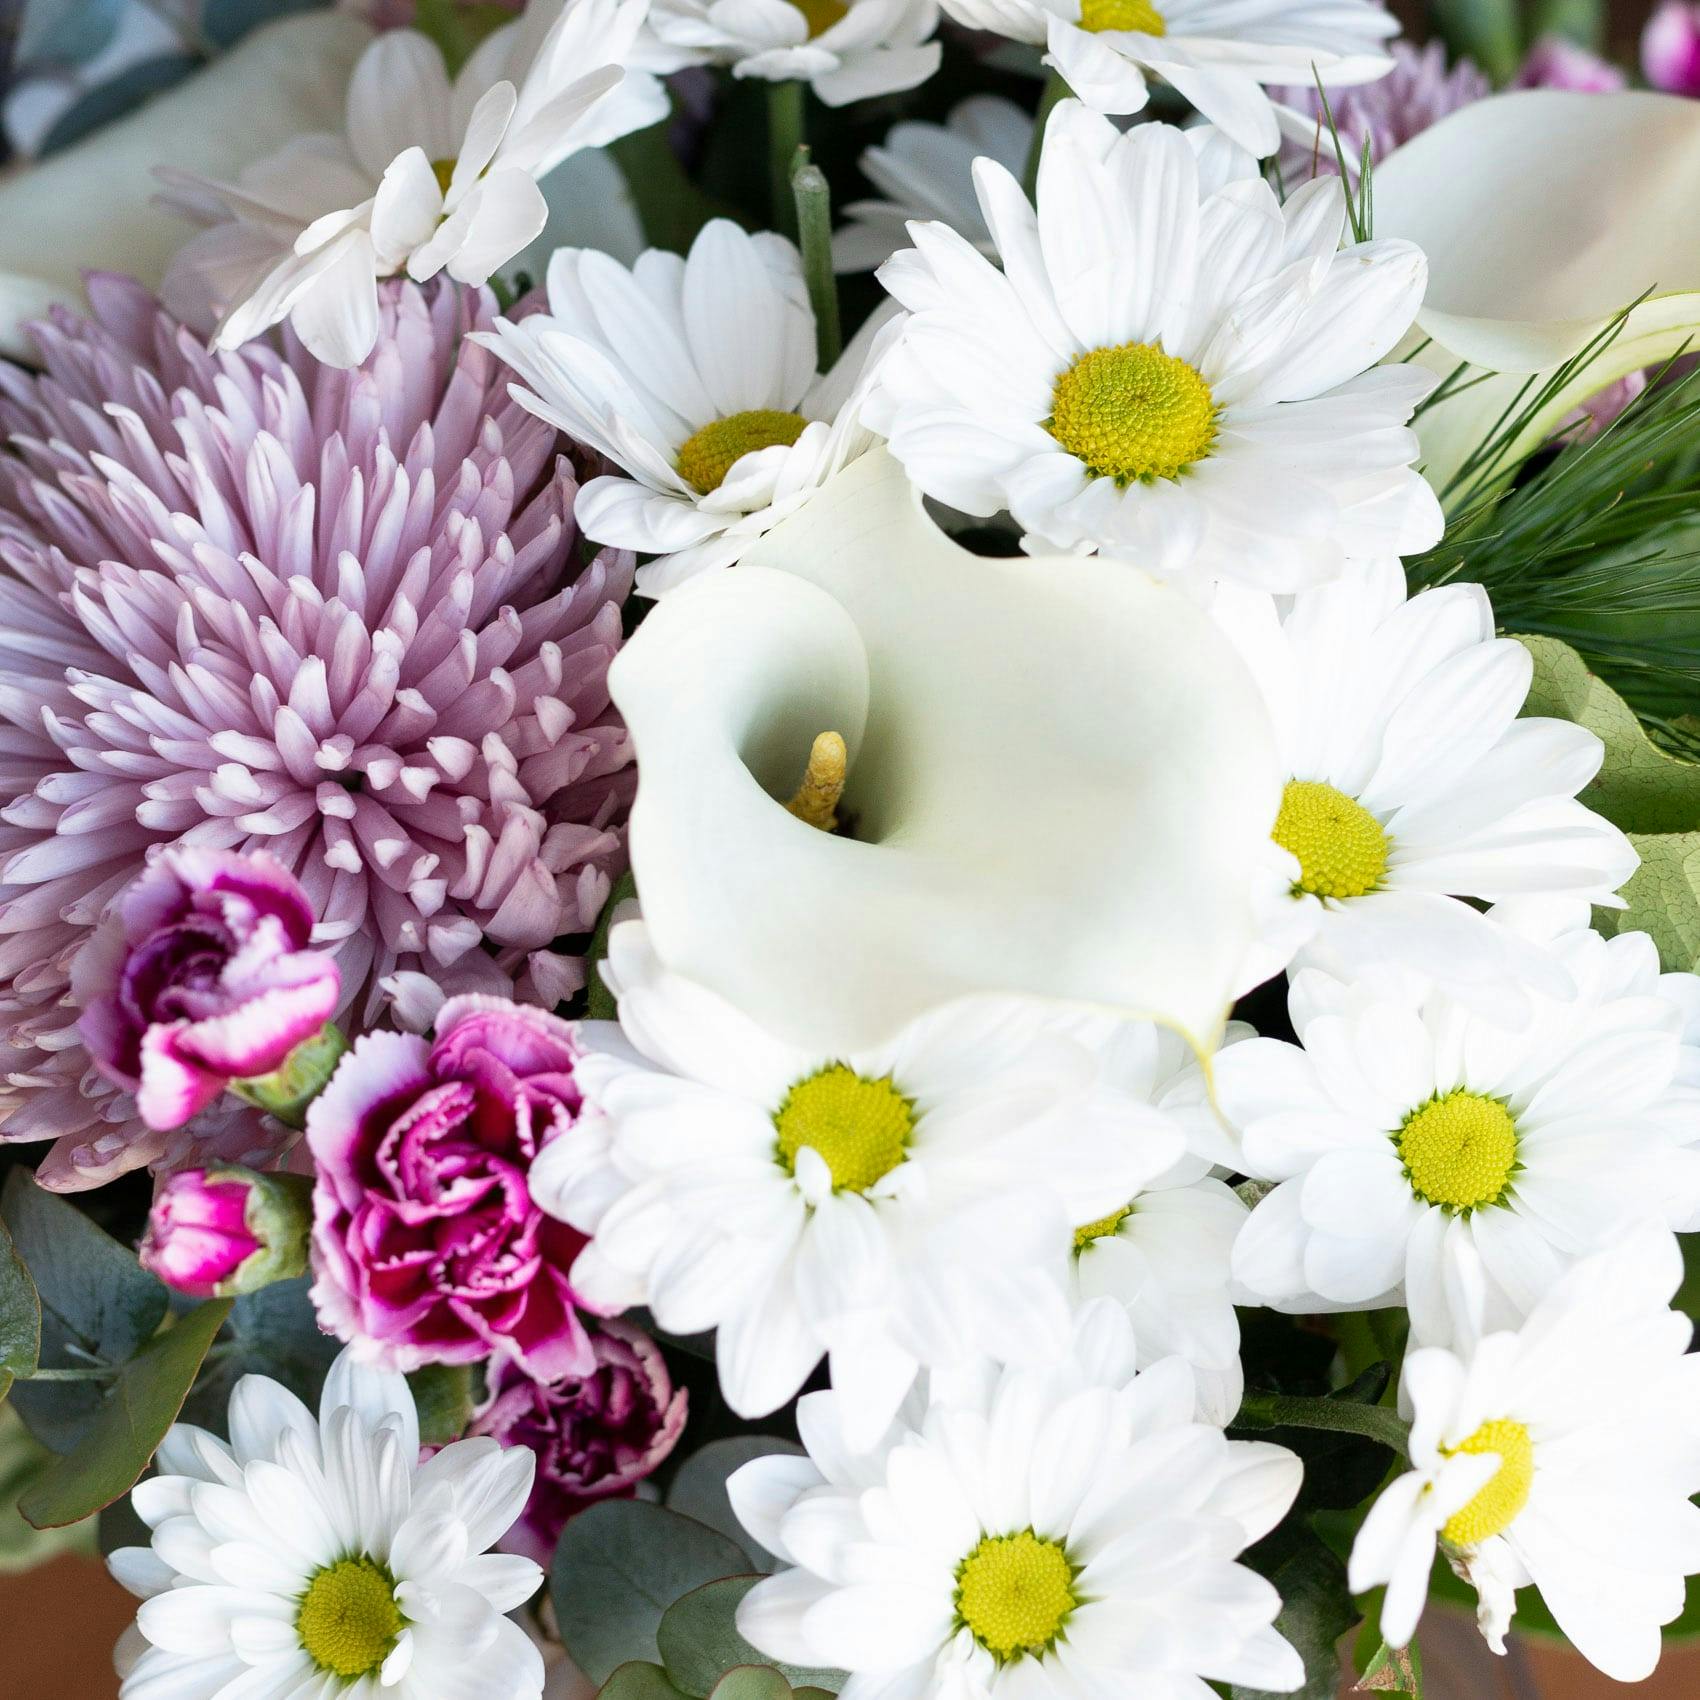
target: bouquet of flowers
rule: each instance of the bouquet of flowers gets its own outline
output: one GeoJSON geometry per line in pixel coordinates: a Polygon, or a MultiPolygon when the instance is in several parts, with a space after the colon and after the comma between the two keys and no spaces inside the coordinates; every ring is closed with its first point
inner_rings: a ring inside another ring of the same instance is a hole
{"type": "Polygon", "coordinates": [[[1700,1382],[1681,1238],[1700,1231],[1700,6],[1662,5],[1642,40],[1642,80],[1602,57],[1599,5],[1438,4],[1421,48],[1372,0],[400,0],[325,9],[264,0],[27,0],[0,111],[15,160],[0,190],[0,1456],[7,1565],[86,1543],[141,1602],[116,1658],[128,1700],[1199,1700],[1365,1689],[1420,1697],[1423,1614],[1464,1603],[1496,1652],[1510,1628],[1559,1634],[1612,1678],[1645,1677],[1667,1636],[1700,1631],[1700,1382]]]}

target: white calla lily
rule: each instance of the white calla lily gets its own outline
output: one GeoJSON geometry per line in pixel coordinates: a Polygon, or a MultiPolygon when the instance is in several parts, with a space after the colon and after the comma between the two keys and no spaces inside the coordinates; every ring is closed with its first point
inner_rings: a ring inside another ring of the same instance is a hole
{"type": "Polygon", "coordinates": [[[1550,375],[1582,351],[1629,305],[1643,296],[1610,344],[1546,398],[1536,414],[1473,476],[1507,474],[1580,403],[1629,373],[1668,358],[1700,331],[1700,223],[1691,214],[1700,201],[1700,103],[1661,94],[1534,90],[1501,94],[1466,106],[1391,153],[1374,171],[1375,236],[1409,238],[1427,253],[1430,279],[1418,326],[1431,343],[1413,358],[1450,375],[1462,360],[1476,367],[1416,419],[1429,479],[1441,490],[1505,411],[1533,399],[1550,375]],[[1530,374],[1540,375],[1518,402],[1530,374]]]}
{"type": "Polygon", "coordinates": [[[736,570],[687,582],[658,603],[610,670],[610,688],[636,743],[641,780],[630,823],[633,869],[653,945],[668,967],[711,988],[777,1036],[830,1051],[874,1044],[942,1000],[980,990],[1054,997],[1159,1019],[1213,1049],[1245,964],[1282,786],[1270,726],[1248,671],[1193,601],[1124,564],[1074,557],[987,559],[966,553],[934,527],[900,467],[881,449],[861,458],[764,539],[736,570]],[[840,814],[855,836],[831,835],[786,812],[815,738],[827,730],[843,735],[851,762],[840,814]]]}
{"type": "Polygon", "coordinates": [[[82,305],[82,272],[105,269],[126,272],[154,288],[194,225],[156,203],[156,165],[227,179],[298,135],[339,125],[349,73],[372,31],[344,12],[322,11],[286,18],[255,31],[207,68],[61,153],[20,171],[0,186],[0,354],[30,358],[26,324],[54,304],[82,305]]]}

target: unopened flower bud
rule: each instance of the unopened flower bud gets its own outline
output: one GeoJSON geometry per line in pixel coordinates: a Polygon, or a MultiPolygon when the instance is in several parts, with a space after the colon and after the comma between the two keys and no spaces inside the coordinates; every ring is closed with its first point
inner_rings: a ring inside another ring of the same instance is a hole
{"type": "Polygon", "coordinates": [[[139,1255],[142,1265],[175,1291],[197,1298],[231,1297],[304,1273],[307,1265],[307,1238],[311,1215],[311,1182],[305,1177],[288,1174],[262,1174],[233,1165],[183,1170],[164,1178],[157,1190],[139,1255]]]}

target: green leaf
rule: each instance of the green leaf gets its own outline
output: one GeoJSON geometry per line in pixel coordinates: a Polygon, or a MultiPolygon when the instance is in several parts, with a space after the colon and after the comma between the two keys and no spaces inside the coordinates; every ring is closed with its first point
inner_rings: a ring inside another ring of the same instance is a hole
{"type": "Polygon", "coordinates": [[[37,1531],[27,1524],[17,1510],[17,1501],[55,1457],[29,1434],[15,1410],[0,1405],[0,1577],[29,1569],[65,1551],[81,1551],[94,1555],[93,1526],[84,1524],[69,1530],[37,1531]]]}
{"type": "Polygon", "coordinates": [[[1534,0],[1528,34],[1532,42],[1546,35],[1559,35],[1592,50],[1599,50],[1605,39],[1606,10],[1603,0],[1534,0]]]}
{"type": "Polygon", "coordinates": [[[598,1700],[684,1700],[661,1666],[645,1661],[631,1661],[619,1666],[599,1690],[598,1700]]]}
{"type": "MultiPolygon", "coordinates": [[[[37,1290],[40,1304],[40,1364],[48,1368],[86,1368],[123,1363],[154,1334],[167,1312],[168,1290],[140,1266],[135,1257],[68,1201],[39,1187],[27,1170],[13,1169],[0,1196],[0,1214],[37,1290]]],[[[13,1387],[11,1400],[37,1439],[57,1452],[69,1451],[88,1427],[103,1402],[99,1383],[19,1383],[13,1387]]]]}
{"type": "Polygon", "coordinates": [[[471,1366],[429,1365],[406,1376],[417,1406],[422,1444],[436,1446],[445,1445],[462,1437],[471,1418],[474,1401],[471,1366]]]}
{"type": "Polygon", "coordinates": [[[39,1362],[42,1317],[40,1300],[27,1268],[18,1254],[4,1222],[0,1220],[0,1400],[4,1399],[15,1377],[29,1377],[39,1362]]]}
{"type": "MultiPolygon", "coordinates": [[[[1299,1700],[1335,1700],[1339,1684],[1338,1640],[1359,1620],[1346,1585],[1345,1567],[1341,1560],[1316,1540],[1308,1540],[1275,1568],[1269,1578],[1282,1595],[1283,1607],[1273,1627],[1296,1649],[1304,1663],[1305,1682],[1297,1692],[1299,1700]]],[[[1233,1700],[1265,1700],[1265,1692],[1234,1684],[1229,1691],[1233,1700]]]]}
{"type": "Polygon", "coordinates": [[[315,1409],[326,1373],[340,1348],[339,1341],[321,1331],[310,1299],[310,1277],[301,1277],[273,1284],[235,1300],[216,1366],[200,1378],[186,1406],[184,1417],[223,1434],[230,1393],[236,1381],[246,1374],[263,1374],[281,1383],[315,1409]]]}
{"type": "Polygon", "coordinates": [[[604,1683],[619,1666],[633,1660],[654,1662],[658,1657],[657,1630],[668,1607],[691,1590],[721,1577],[744,1573],[749,1562],[739,1546],[711,1528],[659,1505],[639,1500],[609,1500],[592,1505],[568,1522],[551,1566],[550,1587],[562,1641],[577,1665],[595,1682],[604,1683]]]}
{"type": "Polygon", "coordinates": [[[735,1471],[756,1458],[778,1454],[801,1456],[804,1448],[783,1438],[757,1435],[740,1435],[710,1442],[686,1459],[678,1468],[667,1496],[667,1505],[740,1543],[756,1569],[771,1573],[779,1563],[744,1530],[731,1507],[725,1483],[735,1471]]]}
{"type": "Polygon", "coordinates": [[[734,210],[707,195],[690,179],[668,140],[668,119],[648,129],[623,136],[609,144],[608,150],[624,174],[649,244],[683,254],[705,224],[715,216],[737,217],[734,210]]]}
{"type": "Polygon", "coordinates": [[[674,1602],[663,1615],[657,1634],[658,1646],[671,1681],[687,1695],[706,1700],[729,1672],[741,1667],[770,1666],[791,1684],[820,1688],[835,1694],[846,1680],[846,1673],[832,1669],[796,1667],[769,1660],[738,1633],[734,1619],[739,1603],[762,1578],[755,1576],[735,1576],[714,1581],[696,1589],[674,1602]]]}
{"type": "Polygon", "coordinates": [[[602,979],[598,968],[607,955],[608,939],[616,909],[621,904],[636,897],[635,880],[628,869],[613,886],[599,916],[586,957],[587,1018],[599,1020],[617,1020],[616,1001],[602,979]]]}
{"type": "Polygon", "coordinates": [[[26,0],[19,25],[16,52],[17,65],[25,67],[86,61],[95,57],[111,43],[124,7],[123,0],[26,0]]]}
{"type": "Polygon", "coordinates": [[[44,156],[62,150],[96,130],[139,107],[145,100],[179,83],[200,67],[201,61],[190,53],[165,53],[130,64],[112,78],[92,88],[61,113],[42,142],[39,151],[44,156]]]}
{"type": "Polygon", "coordinates": [[[1434,25],[1445,41],[1453,59],[1468,55],[1497,83],[1506,83],[1514,74],[1522,57],[1523,37],[1516,0],[1431,0],[1430,11],[1434,25]]]}
{"type": "Polygon", "coordinates": [[[1583,801],[1628,832],[1638,834],[1688,833],[1700,831],[1700,765],[1667,753],[1654,744],[1632,709],[1613,688],[1589,670],[1578,651],[1552,636],[1519,636],[1536,664],[1524,715],[1556,716],[1583,726],[1600,737],[1606,748],[1601,772],[1583,793],[1583,801]]]}
{"type": "Polygon", "coordinates": [[[745,1665],[728,1670],[712,1691],[713,1700],[792,1700],[792,1688],[778,1668],[765,1665],[745,1665]]]}
{"type": "Polygon", "coordinates": [[[417,0],[412,26],[435,42],[443,54],[450,76],[458,72],[483,39],[504,23],[511,22],[515,14],[511,7],[483,0],[479,3],[463,4],[453,0],[417,0]]]}
{"type": "Polygon", "coordinates": [[[176,1419],[210,1345],[230,1312],[231,1300],[198,1304],[152,1341],[118,1372],[92,1425],[72,1453],[55,1459],[20,1501],[19,1509],[35,1528],[61,1527],[91,1516],[130,1490],[147,1466],[164,1435],[176,1419]]]}
{"type": "Polygon", "coordinates": [[[1355,1687],[1355,1692],[1376,1692],[1410,1696],[1412,1700],[1421,1700],[1421,1657],[1414,1641],[1409,1647],[1400,1649],[1381,1644],[1368,1663],[1355,1687]]]}
{"type": "Polygon", "coordinates": [[[246,34],[266,23],[285,16],[315,8],[321,0],[204,0],[200,13],[200,32],[210,42],[221,49],[232,46],[246,34]]]}

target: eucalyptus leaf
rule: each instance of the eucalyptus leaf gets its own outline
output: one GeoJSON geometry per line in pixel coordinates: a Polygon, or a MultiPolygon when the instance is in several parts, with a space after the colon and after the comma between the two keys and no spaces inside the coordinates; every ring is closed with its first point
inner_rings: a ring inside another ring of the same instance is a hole
{"type": "Polygon", "coordinates": [[[729,1477],[744,1464],[761,1457],[774,1455],[801,1456],[804,1449],[793,1441],[771,1436],[741,1435],[709,1442],[679,1465],[666,1498],[670,1508],[691,1517],[739,1543],[757,1569],[771,1573],[779,1562],[743,1529],[732,1508],[726,1486],[729,1477]]]}
{"type": "Polygon", "coordinates": [[[310,1297],[310,1277],[297,1277],[239,1297],[232,1308],[217,1363],[196,1385],[185,1411],[186,1418],[223,1434],[230,1391],[244,1374],[262,1374],[284,1385],[315,1409],[324,1380],[341,1344],[319,1328],[310,1297]]]}
{"type": "MultiPolygon", "coordinates": [[[[121,1364],[151,1338],[166,1315],[168,1295],[164,1286],[140,1267],[135,1257],[68,1201],[39,1187],[27,1170],[13,1169],[0,1196],[0,1215],[37,1291],[40,1304],[40,1362],[43,1367],[83,1369],[121,1364]]],[[[20,1382],[13,1387],[12,1402],[36,1438],[55,1451],[67,1452],[77,1443],[102,1405],[102,1384],[91,1382],[20,1382]]]]}
{"type": "Polygon", "coordinates": [[[573,1660],[595,1683],[605,1683],[622,1663],[658,1660],[657,1632],[668,1606],[705,1582],[746,1572],[749,1561],[740,1547],[723,1535],[693,1519],[653,1503],[635,1499],[602,1501],[589,1507],[567,1523],[550,1570],[550,1591],[562,1640],[573,1660]]]}
{"type": "Polygon", "coordinates": [[[315,9],[323,0],[203,0],[199,22],[201,35],[217,47],[228,48],[252,30],[275,19],[294,13],[315,9]]]}
{"type": "Polygon", "coordinates": [[[599,1690],[598,1700],[684,1700],[661,1666],[645,1661],[630,1661],[617,1668],[599,1690]]]}
{"type": "Polygon", "coordinates": [[[101,53],[112,41],[126,0],[26,0],[18,30],[16,61],[22,67],[85,62],[101,53]]]}
{"type": "Polygon", "coordinates": [[[762,1578],[755,1576],[733,1576],[711,1582],[683,1596],[665,1611],[656,1636],[662,1659],[672,1683],[696,1700],[708,1700],[728,1673],[742,1667],[771,1666],[790,1685],[820,1688],[836,1694],[846,1679],[846,1672],[822,1668],[796,1667],[769,1660],[738,1633],[735,1620],[739,1603],[762,1578]]]}
{"type": "Polygon", "coordinates": [[[1497,83],[1508,82],[1516,70],[1524,47],[1518,0],[1432,0],[1429,9],[1433,24],[1445,41],[1454,59],[1465,55],[1473,60],[1497,83]]]}
{"type": "Polygon", "coordinates": [[[0,1220],[0,1399],[4,1399],[15,1377],[27,1377],[36,1369],[40,1355],[42,1314],[40,1300],[26,1266],[18,1254],[4,1222],[0,1220]]]}
{"type": "Polygon", "coordinates": [[[713,1700],[792,1700],[792,1688],[779,1669],[766,1665],[745,1665],[728,1670],[712,1691],[713,1700]]]}
{"type": "Polygon", "coordinates": [[[177,1417],[208,1350],[231,1309],[231,1300],[200,1304],[152,1341],[117,1373],[90,1428],[72,1453],[53,1460],[19,1502],[20,1511],[35,1528],[61,1527],[91,1516],[128,1492],[146,1468],[163,1437],[177,1417]]]}
{"type": "Polygon", "coordinates": [[[45,156],[70,146],[89,134],[141,106],[149,98],[176,85],[200,67],[201,61],[190,53],[166,53],[134,63],[109,80],[92,88],[60,115],[43,140],[39,151],[45,156]]]}

